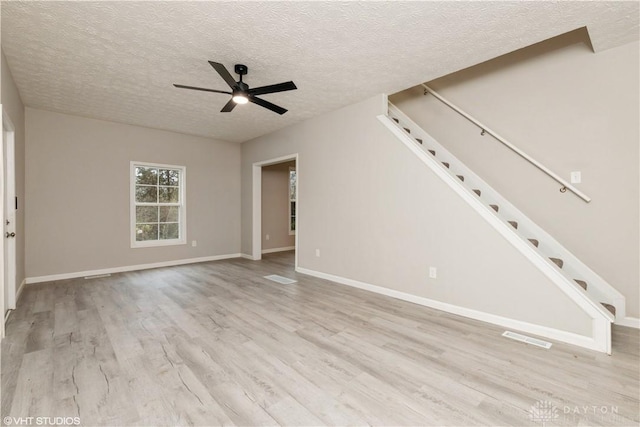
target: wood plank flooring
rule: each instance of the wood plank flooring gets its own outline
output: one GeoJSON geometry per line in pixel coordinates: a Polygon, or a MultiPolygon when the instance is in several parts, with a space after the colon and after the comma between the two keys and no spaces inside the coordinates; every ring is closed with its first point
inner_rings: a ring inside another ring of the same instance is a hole
{"type": "Polygon", "coordinates": [[[2,417],[80,417],[81,425],[416,425],[543,425],[610,425],[639,425],[639,333],[632,328],[614,327],[613,356],[555,343],[550,351],[502,338],[503,329],[293,272],[293,252],[267,255],[259,262],[238,259],[112,275],[107,278],[70,280],[27,286],[16,311],[11,314],[2,346],[2,417]],[[299,280],[295,284],[283,285],[261,278],[271,273],[299,280]],[[553,406],[543,409],[541,401],[553,406]]]}

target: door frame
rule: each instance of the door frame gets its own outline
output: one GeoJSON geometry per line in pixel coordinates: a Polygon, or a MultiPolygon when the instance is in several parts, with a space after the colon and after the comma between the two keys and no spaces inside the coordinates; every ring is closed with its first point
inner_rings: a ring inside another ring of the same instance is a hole
{"type": "Polygon", "coordinates": [[[300,207],[299,195],[300,181],[299,155],[297,153],[253,163],[252,168],[252,251],[251,258],[254,260],[262,260],[262,167],[294,160],[296,163],[296,222],[295,245],[295,268],[297,271],[298,265],[298,253],[300,230],[300,207]]]}
{"type": "MultiPolygon", "coordinates": [[[[2,181],[0,198],[1,198],[0,206],[1,212],[0,218],[3,225],[2,229],[3,233],[7,230],[6,223],[7,219],[11,221],[11,226],[9,229],[15,232],[16,228],[15,189],[15,128],[11,119],[6,110],[2,108],[2,149],[0,155],[0,172],[2,175],[2,181]],[[5,213],[7,207],[11,210],[8,216],[5,213]]],[[[5,287],[7,288],[7,300],[3,302],[2,312],[4,317],[5,311],[16,309],[16,238],[6,240],[8,250],[4,252],[4,242],[2,248],[2,276],[3,292],[5,287]],[[7,268],[5,272],[5,260],[7,268]]]]}

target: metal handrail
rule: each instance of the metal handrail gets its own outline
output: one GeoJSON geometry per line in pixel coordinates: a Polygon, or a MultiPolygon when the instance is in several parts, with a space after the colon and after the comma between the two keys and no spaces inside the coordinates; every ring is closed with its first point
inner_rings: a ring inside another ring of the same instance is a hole
{"type": "Polygon", "coordinates": [[[592,199],[565,180],[517,147],[510,143],[498,134],[471,116],[423,83],[422,86],[425,90],[425,94],[430,93],[439,100],[477,126],[482,130],[481,135],[488,133],[501,143],[510,149],[530,163],[545,173],[557,182],[563,185],[559,191],[563,193],[568,190],[588,203],[592,199]]]}

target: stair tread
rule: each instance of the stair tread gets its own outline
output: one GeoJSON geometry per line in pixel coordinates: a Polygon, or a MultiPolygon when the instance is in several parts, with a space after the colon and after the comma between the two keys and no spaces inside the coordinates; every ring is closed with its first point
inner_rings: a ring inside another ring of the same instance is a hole
{"type": "Polygon", "coordinates": [[[612,305],[605,303],[603,303],[601,302],[602,305],[615,316],[616,312],[616,308],[612,305]]]}
{"type": "Polygon", "coordinates": [[[499,210],[499,206],[494,204],[491,204],[490,207],[494,209],[497,213],[499,210]]]}
{"type": "Polygon", "coordinates": [[[404,129],[407,133],[411,133],[411,130],[408,128],[404,128],[404,129]]]}
{"type": "Polygon", "coordinates": [[[509,221],[507,222],[511,225],[516,229],[518,228],[518,223],[515,221],[509,221]]]}
{"type": "Polygon", "coordinates": [[[450,167],[450,164],[447,162],[442,162],[443,165],[448,168],[450,167]]]}
{"type": "Polygon", "coordinates": [[[457,175],[457,176],[460,180],[464,182],[464,176],[460,175],[457,175]]]}
{"type": "Polygon", "coordinates": [[[391,118],[397,123],[399,123],[399,120],[397,118],[393,117],[391,118]]]}
{"type": "Polygon", "coordinates": [[[428,150],[428,152],[434,156],[436,155],[436,152],[433,150],[428,150]]]}
{"type": "Polygon", "coordinates": [[[585,290],[587,290],[587,283],[585,281],[578,279],[574,279],[575,282],[579,285],[585,290]]]}
{"type": "Polygon", "coordinates": [[[475,193],[479,196],[481,196],[481,191],[478,189],[473,189],[474,194],[475,193]]]}
{"type": "Polygon", "coordinates": [[[564,267],[563,266],[564,262],[562,259],[551,257],[548,258],[553,262],[560,268],[564,267]]]}
{"type": "Polygon", "coordinates": [[[527,239],[536,247],[540,246],[539,245],[539,241],[536,239],[527,239]]]}
{"type": "Polygon", "coordinates": [[[423,140],[419,138],[415,138],[417,142],[420,142],[418,143],[423,144],[423,140]]]}

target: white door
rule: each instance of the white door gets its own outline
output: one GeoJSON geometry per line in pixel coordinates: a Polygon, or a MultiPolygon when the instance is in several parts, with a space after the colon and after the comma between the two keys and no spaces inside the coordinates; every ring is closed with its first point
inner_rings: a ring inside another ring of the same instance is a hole
{"type": "Polygon", "coordinates": [[[6,316],[8,310],[15,309],[16,303],[16,243],[15,236],[16,229],[15,225],[16,209],[15,186],[15,167],[14,142],[15,136],[13,126],[7,114],[3,110],[2,166],[2,186],[3,194],[2,201],[4,230],[3,235],[3,267],[4,297],[3,316],[6,316]]]}

